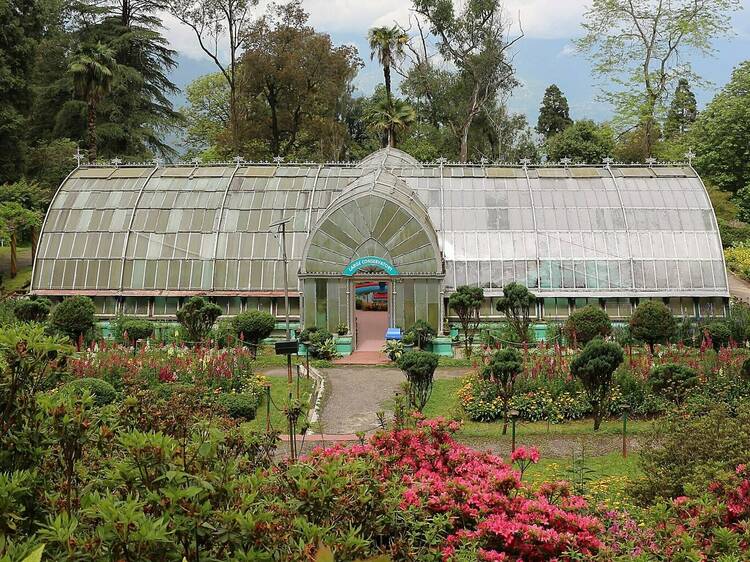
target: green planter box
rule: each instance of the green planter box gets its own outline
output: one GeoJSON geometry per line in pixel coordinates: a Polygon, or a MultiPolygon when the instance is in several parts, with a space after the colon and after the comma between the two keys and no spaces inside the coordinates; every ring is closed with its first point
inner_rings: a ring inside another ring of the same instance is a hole
{"type": "Polygon", "coordinates": [[[351,355],[353,350],[352,345],[352,336],[335,336],[336,349],[337,353],[342,356],[346,356],[351,355]]]}
{"type": "Polygon", "coordinates": [[[451,337],[435,337],[431,342],[430,346],[432,352],[438,355],[452,357],[453,355],[451,337]]]}

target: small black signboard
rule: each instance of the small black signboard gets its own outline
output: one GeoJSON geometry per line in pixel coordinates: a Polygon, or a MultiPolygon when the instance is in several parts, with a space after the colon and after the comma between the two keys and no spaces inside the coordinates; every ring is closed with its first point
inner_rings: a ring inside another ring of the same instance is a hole
{"type": "Polygon", "coordinates": [[[289,341],[280,341],[275,343],[275,353],[278,355],[289,355],[298,353],[298,341],[294,340],[289,341]]]}

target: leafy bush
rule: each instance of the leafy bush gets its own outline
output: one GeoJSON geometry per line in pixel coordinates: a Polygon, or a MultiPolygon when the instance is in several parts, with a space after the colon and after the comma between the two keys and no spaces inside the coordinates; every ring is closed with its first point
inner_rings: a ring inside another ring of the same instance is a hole
{"type": "Polygon", "coordinates": [[[349,333],[349,329],[348,325],[344,322],[338,322],[336,330],[338,335],[341,336],[345,336],[349,333]]]}
{"type": "Polygon", "coordinates": [[[597,337],[606,337],[611,333],[612,327],[610,319],[606,312],[600,306],[590,305],[575,310],[569,317],[565,323],[564,328],[564,333],[569,343],[576,342],[582,346],[584,346],[590,341],[597,337]]]}
{"type": "Polygon", "coordinates": [[[630,319],[629,325],[630,331],[633,337],[648,344],[651,351],[653,354],[655,344],[669,341],[674,334],[676,327],[674,316],[669,309],[664,303],[656,301],[647,301],[641,303],[637,306],[630,319]]]}
{"type": "Polygon", "coordinates": [[[35,322],[42,323],[46,321],[49,315],[51,307],[51,303],[49,299],[41,297],[32,296],[28,299],[22,299],[15,302],[13,311],[15,316],[19,321],[26,322],[35,322]]]}
{"type": "Polygon", "coordinates": [[[728,249],[750,240],[750,225],[737,221],[729,221],[719,218],[718,223],[722,243],[724,248],[728,249]]]}
{"type": "Polygon", "coordinates": [[[432,391],[433,383],[433,376],[438,364],[438,356],[432,353],[421,351],[410,351],[402,354],[397,361],[398,367],[404,372],[409,384],[409,395],[410,405],[418,411],[421,412],[429,399],[432,391]]]}
{"type": "Polygon", "coordinates": [[[698,384],[698,379],[694,370],[684,366],[672,363],[657,366],[653,368],[649,375],[649,383],[654,391],[668,400],[678,403],[682,403],[688,392],[698,384]]]}
{"type": "Polygon", "coordinates": [[[580,380],[591,402],[594,420],[594,430],[598,430],[606,409],[609,398],[613,374],[624,358],[622,348],[615,343],[595,339],[590,342],[571,364],[571,373],[580,380]]]}
{"type": "Polygon", "coordinates": [[[425,349],[436,335],[436,332],[432,326],[423,319],[418,319],[404,334],[411,334],[414,339],[414,342],[416,346],[423,350],[425,349]]]}
{"type": "Polygon", "coordinates": [[[61,333],[68,336],[71,340],[77,344],[80,338],[92,330],[95,323],[95,314],[96,310],[93,301],[88,297],[80,295],[66,298],[52,310],[49,321],[51,326],[56,330],[61,333]]]}
{"type": "Polygon", "coordinates": [[[118,341],[124,344],[133,345],[140,340],[145,340],[151,337],[154,332],[154,324],[146,319],[121,316],[115,320],[115,328],[114,333],[118,341]]]}
{"type": "Polygon", "coordinates": [[[199,296],[194,296],[187,300],[183,306],[177,311],[177,319],[186,331],[189,341],[196,343],[202,341],[209,332],[218,318],[223,312],[219,306],[199,296]]]}
{"type": "Polygon", "coordinates": [[[725,322],[717,320],[718,321],[713,321],[706,325],[706,330],[711,339],[714,350],[718,351],[722,347],[729,345],[731,338],[731,331],[729,327],[725,322]]]}
{"type": "Polygon", "coordinates": [[[255,419],[257,408],[259,404],[259,397],[251,394],[239,394],[221,393],[216,398],[217,404],[225,410],[230,418],[248,421],[255,419]]]}
{"type": "Polygon", "coordinates": [[[381,350],[384,353],[388,356],[389,360],[395,362],[399,360],[403,354],[405,350],[404,342],[400,340],[387,340],[381,350]]]}
{"type": "Polygon", "coordinates": [[[117,397],[117,392],[113,386],[104,380],[95,378],[83,378],[73,380],[67,383],[63,388],[63,392],[79,395],[86,391],[90,393],[96,406],[102,406],[113,403],[117,397]]]}
{"type": "Polygon", "coordinates": [[[484,378],[490,380],[495,386],[502,403],[503,425],[503,435],[507,434],[507,429],[509,418],[510,403],[514,394],[516,378],[523,372],[523,358],[520,352],[514,348],[506,348],[497,351],[491,356],[489,362],[482,368],[481,373],[484,378]]]}
{"type": "Polygon", "coordinates": [[[471,356],[471,347],[473,343],[474,336],[479,325],[480,317],[480,309],[484,299],[483,289],[480,287],[460,286],[450,295],[448,303],[450,307],[458,317],[464,337],[465,358],[471,356]]]}
{"type": "Polygon", "coordinates": [[[240,338],[251,344],[251,349],[254,355],[257,353],[257,348],[260,341],[270,336],[276,325],[276,318],[269,313],[257,310],[250,310],[235,316],[232,322],[236,333],[240,338]]]}
{"type": "Polygon", "coordinates": [[[738,243],[732,247],[724,250],[724,254],[727,266],[730,270],[746,280],[750,280],[750,241],[746,240],[738,243]]]}
{"type": "Polygon", "coordinates": [[[536,313],[536,307],[537,297],[525,286],[519,283],[512,282],[503,287],[503,297],[497,300],[496,305],[496,310],[505,314],[507,323],[513,328],[519,341],[524,342],[528,342],[529,329],[532,315],[536,313]]]}
{"type": "Polygon", "coordinates": [[[715,402],[697,406],[689,404],[679,410],[668,415],[653,427],[652,432],[642,440],[640,458],[643,476],[634,486],[634,493],[644,501],[652,501],[657,498],[673,498],[687,494],[692,490],[706,488],[710,482],[723,474],[733,471],[737,465],[750,463],[750,401],[746,401],[734,412],[723,404],[715,402]]]}
{"type": "Polygon", "coordinates": [[[323,359],[327,360],[336,357],[337,354],[335,344],[335,340],[332,334],[326,329],[313,326],[305,329],[300,333],[299,340],[307,345],[309,355],[316,359],[323,359]]]}

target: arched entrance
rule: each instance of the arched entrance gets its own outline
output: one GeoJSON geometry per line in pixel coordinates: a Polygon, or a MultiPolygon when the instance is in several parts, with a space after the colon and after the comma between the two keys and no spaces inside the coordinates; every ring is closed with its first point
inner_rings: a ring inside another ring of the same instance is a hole
{"type": "Polygon", "coordinates": [[[377,284],[380,302],[385,303],[388,327],[408,328],[418,319],[424,319],[438,331],[441,324],[440,283],[444,275],[443,262],[435,232],[425,207],[405,182],[381,168],[370,172],[353,181],[329,207],[312,230],[306,242],[299,274],[303,287],[303,321],[305,326],[327,327],[332,333],[341,324],[346,324],[356,341],[357,305],[357,290],[366,287],[365,283],[377,284]],[[379,291],[382,282],[386,291],[379,291]]]}

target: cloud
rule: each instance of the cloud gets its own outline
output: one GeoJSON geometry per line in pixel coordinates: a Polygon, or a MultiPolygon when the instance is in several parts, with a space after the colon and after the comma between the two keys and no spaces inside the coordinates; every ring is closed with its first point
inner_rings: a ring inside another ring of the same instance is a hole
{"type": "Polygon", "coordinates": [[[557,55],[560,58],[566,57],[565,58],[574,56],[577,54],[577,50],[575,46],[571,43],[566,43],[557,55]]]}

